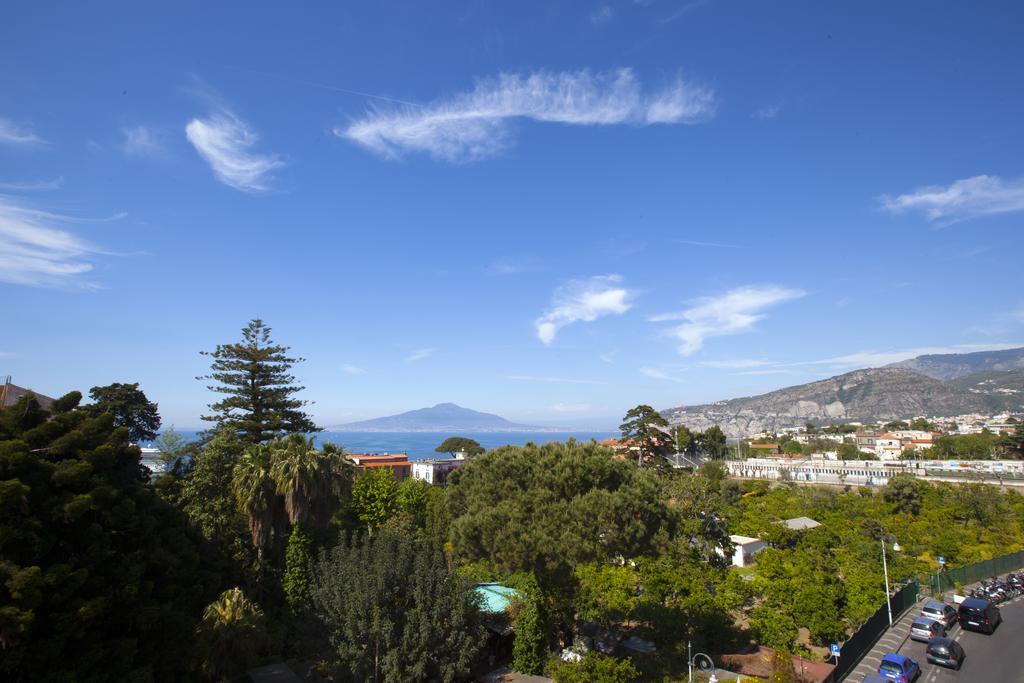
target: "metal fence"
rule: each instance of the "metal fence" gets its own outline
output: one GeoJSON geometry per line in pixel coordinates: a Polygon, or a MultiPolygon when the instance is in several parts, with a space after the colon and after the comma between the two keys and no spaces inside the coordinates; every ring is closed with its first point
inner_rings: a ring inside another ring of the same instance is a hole
{"type": "MultiPolygon", "coordinates": [[[[874,645],[889,627],[888,607],[884,602],[877,611],[842,645],[839,661],[834,672],[834,680],[840,681],[853,670],[863,657],[874,645]]],[[[916,603],[919,585],[916,581],[912,581],[899,591],[891,596],[890,601],[894,621],[900,615],[916,603]]]]}
{"type": "Polygon", "coordinates": [[[933,595],[937,596],[959,585],[964,586],[1024,567],[1024,550],[1002,556],[963,567],[952,569],[946,569],[928,576],[928,582],[933,595]]]}

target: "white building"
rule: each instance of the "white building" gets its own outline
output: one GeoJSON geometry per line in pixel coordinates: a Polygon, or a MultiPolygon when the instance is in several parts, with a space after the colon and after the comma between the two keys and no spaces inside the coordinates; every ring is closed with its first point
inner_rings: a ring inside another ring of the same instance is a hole
{"type": "Polygon", "coordinates": [[[744,567],[750,564],[755,556],[769,546],[766,541],[756,538],[747,537],[739,535],[730,535],[730,539],[734,545],[734,553],[732,559],[732,565],[738,567],[744,567]]]}
{"type": "Polygon", "coordinates": [[[463,455],[459,454],[453,459],[419,460],[412,462],[412,476],[433,485],[445,485],[449,474],[460,467],[465,461],[463,455]]]}

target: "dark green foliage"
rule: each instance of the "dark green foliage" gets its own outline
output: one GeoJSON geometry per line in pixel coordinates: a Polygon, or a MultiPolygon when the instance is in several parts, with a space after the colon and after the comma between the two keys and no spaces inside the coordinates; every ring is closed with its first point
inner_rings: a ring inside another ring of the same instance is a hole
{"type": "Polygon", "coordinates": [[[282,587],[286,601],[293,611],[302,611],[309,603],[310,597],[309,573],[311,561],[310,552],[312,541],[301,525],[295,524],[289,537],[285,555],[285,567],[282,582],[282,587]]]}
{"type": "Polygon", "coordinates": [[[570,576],[575,565],[617,556],[636,557],[667,541],[671,516],[653,475],[612,457],[611,451],[592,442],[584,444],[572,442],[520,447],[503,447],[469,463],[452,474],[449,495],[452,515],[451,538],[456,554],[468,561],[485,560],[497,571],[534,573],[540,579],[570,576]]]}
{"type": "Polygon", "coordinates": [[[707,457],[716,458],[720,458],[724,456],[727,450],[727,440],[725,434],[718,425],[714,425],[709,428],[697,436],[699,447],[707,457]]]}
{"type": "Polygon", "coordinates": [[[531,578],[525,578],[519,591],[520,596],[515,605],[513,655],[512,668],[518,673],[530,675],[543,674],[548,654],[547,635],[550,629],[543,596],[535,581],[531,578]]]}
{"type": "Polygon", "coordinates": [[[372,531],[383,525],[399,510],[398,501],[398,485],[390,469],[381,467],[367,470],[357,476],[352,487],[352,507],[358,519],[372,531]]]}
{"type": "Polygon", "coordinates": [[[1018,424],[1014,429],[1014,433],[1005,435],[999,439],[999,445],[1005,457],[1016,459],[1024,459],[1024,424],[1018,424]]]}
{"type": "Polygon", "coordinates": [[[430,499],[431,492],[435,487],[419,479],[408,477],[398,485],[396,495],[396,502],[399,510],[410,516],[417,528],[424,529],[427,519],[427,510],[430,499]]]}
{"type": "Polygon", "coordinates": [[[630,683],[640,680],[640,674],[629,659],[617,659],[613,657],[592,651],[587,653],[580,661],[575,663],[558,661],[552,665],[550,674],[556,683],[630,683]]]}
{"type": "Polygon", "coordinates": [[[883,499],[893,507],[894,511],[907,514],[916,515],[920,512],[923,489],[928,484],[924,484],[916,478],[908,474],[898,474],[888,481],[882,491],[883,499]]]}
{"type": "Polygon", "coordinates": [[[338,656],[338,665],[347,681],[452,681],[467,674],[485,636],[475,593],[472,588],[451,569],[442,550],[434,545],[385,531],[350,541],[343,539],[330,551],[322,553],[312,572],[312,598],[316,613],[325,627],[338,656]]]}
{"type": "Polygon", "coordinates": [[[639,405],[627,411],[620,429],[623,441],[638,449],[638,465],[642,466],[645,461],[650,461],[657,457],[664,455],[672,447],[671,438],[656,427],[668,428],[668,422],[656,411],[650,405],[639,405]]]}
{"type": "Polygon", "coordinates": [[[935,425],[925,418],[915,418],[910,423],[910,429],[922,431],[928,431],[930,432],[935,430],[935,425]]]}
{"type": "Polygon", "coordinates": [[[201,352],[212,358],[211,374],[197,379],[215,381],[208,388],[212,391],[226,395],[222,400],[209,406],[213,413],[201,419],[217,424],[215,429],[232,433],[245,444],[253,445],[265,442],[283,434],[296,433],[304,434],[320,430],[301,409],[309,403],[292,397],[306,387],[294,385],[295,379],[289,372],[292,366],[305,359],[288,357],[289,347],[274,344],[270,339],[270,329],[260,319],[253,319],[243,331],[243,342],[219,345],[214,352],[201,352]]]}
{"type": "Polygon", "coordinates": [[[162,500],[143,480],[138,448],[129,444],[128,428],[114,428],[113,415],[74,409],[81,395],[76,392],[54,403],[57,413],[48,422],[34,399],[26,397],[0,415],[0,639],[5,644],[0,664],[0,678],[13,681],[171,680],[186,677],[192,649],[192,634],[205,605],[220,589],[220,577],[210,562],[217,555],[188,525],[185,516],[162,500]]]}
{"type": "Polygon", "coordinates": [[[241,679],[247,670],[267,661],[273,649],[272,638],[268,630],[268,621],[259,606],[249,601],[238,587],[224,592],[205,609],[197,634],[197,647],[201,673],[207,681],[236,681],[241,679]]]}
{"type": "Polygon", "coordinates": [[[483,454],[485,451],[481,445],[476,441],[472,439],[461,437],[449,437],[434,449],[437,452],[448,452],[453,458],[458,453],[464,453],[467,459],[483,454]]]}
{"type": "Polygon", "coordinates": [[[158,405],[148,400],[145,394],[139,388],[139,384],[114,383],[109,385],[92,387],[90,391],[90,398],[95,402],[85,407],[94,415],[108,413],[112,415],[115,427],[124,427],[128,429],[129,439],[133,443],[155,439],[161,424],[161,419],[158,413],[158,405]]]}
{"type": "Polygon", "coordinates": [[[991,459],[997,456],[997,448],[999,444],[999,437],[986,429],[976,434],[954,434],[941,436],[936,439],[932,448],[921,452],[921,457],[932,459],[955,459],[980,460],[991,459]]]}

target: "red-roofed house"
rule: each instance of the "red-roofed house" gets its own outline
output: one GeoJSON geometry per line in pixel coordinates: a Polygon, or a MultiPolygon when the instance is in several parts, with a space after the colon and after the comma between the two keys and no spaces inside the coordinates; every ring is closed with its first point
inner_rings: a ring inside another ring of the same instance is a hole
{"type": "Polygon", "coordinates": [[[390,470],[397,481],[401,481],[410,476],[411,472],[411,466],[406,453],[394,454],[350,454],[346,457],[352,462],[356,476],[370,469],[377,468],[386,468],[390,470]]]}

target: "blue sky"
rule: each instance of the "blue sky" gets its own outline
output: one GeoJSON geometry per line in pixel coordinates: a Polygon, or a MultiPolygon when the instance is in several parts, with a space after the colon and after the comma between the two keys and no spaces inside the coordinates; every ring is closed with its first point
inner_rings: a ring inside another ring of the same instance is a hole
{"type": "Polygon", "coordinates": [[[19,3],[0,26],[0,298],[3,302],[0,372],[50,395],[116,381],[138,381],[171,425],[195,426],[211,396],[196,378],[207,368],[199,352],[236,339],[247,320],[260,315],[305,362],[296,369],[317,420],[328,425],[451,401],[525,422],[609,426],[640,401],[660,408],[752,394],[935,350],[971,350],[1024,344],[1024,297],[1019,256],[1024,242],[1024,91],[1022,87],[1024,9],[1017,3],[755,3],[652,0],[639,2],[304,3],[299,7],[184,2],[144,8],[138,3],[19,3]]]}

